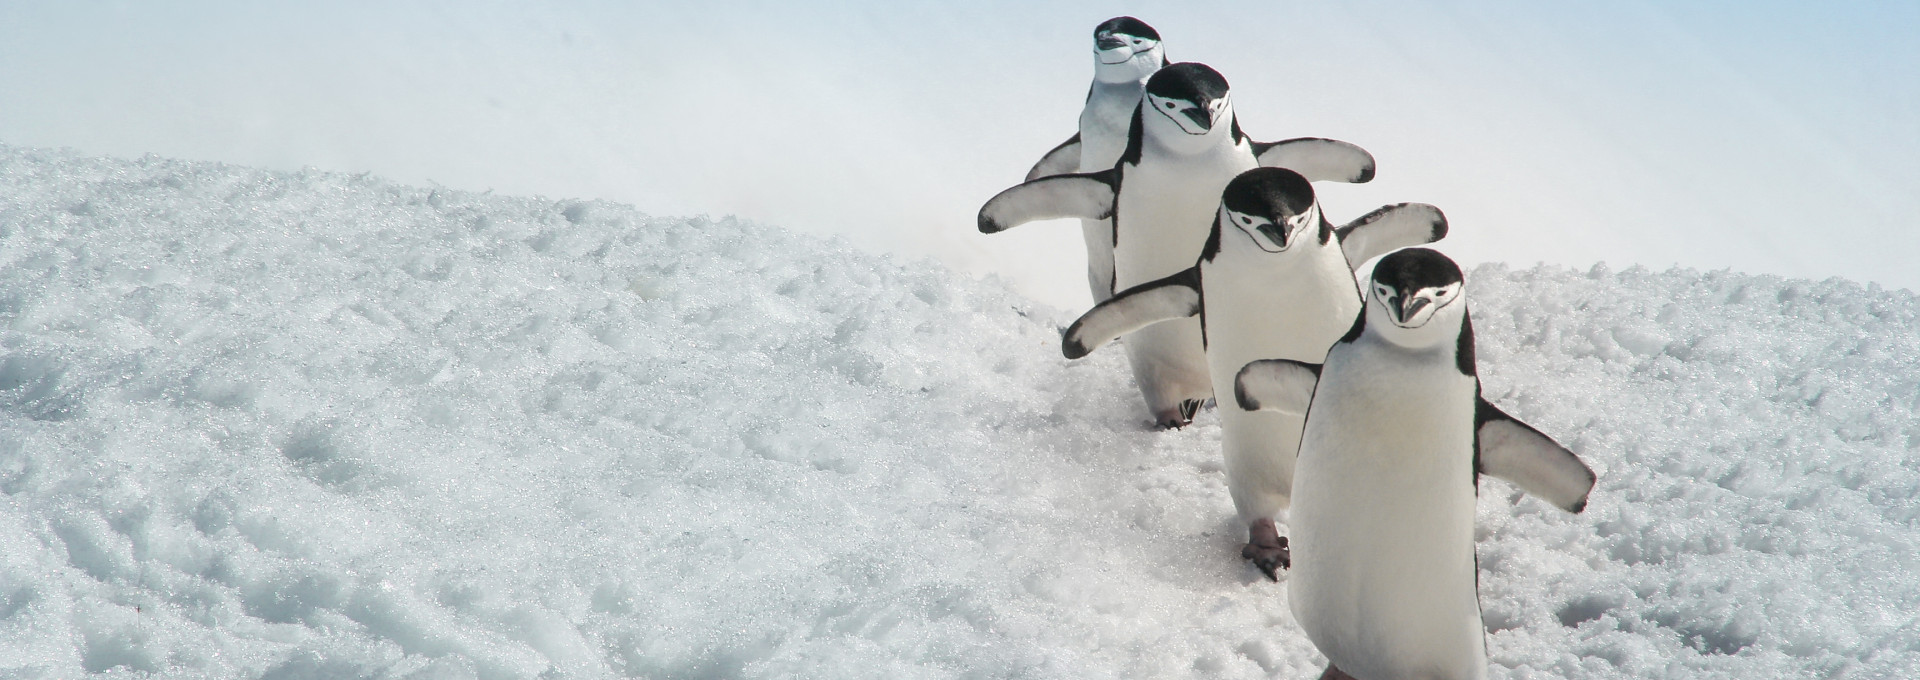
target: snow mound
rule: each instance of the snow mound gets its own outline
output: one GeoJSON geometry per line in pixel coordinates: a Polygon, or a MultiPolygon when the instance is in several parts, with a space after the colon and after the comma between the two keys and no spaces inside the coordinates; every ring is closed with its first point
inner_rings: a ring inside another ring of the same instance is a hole
{"type": "MultiPolygon", "coordinates": [[[[750,677],[1308,677],[1323,663],[1287,614],[1285,591],[1240,562],[1210,415],[1184,432],[1149,432],[1118,351],[1066,363],[1057,352],[1065,312],[1034,306],[997,284],[736,220],[648,218],[625,206],[404,187],[369,176],[271,172],[150,157],[130,162],[0,145],[0,675],[317,678],[750,677]]],[[[1469,279],[1489,398],[1580,451],[1602,476],[1586,514],[1566,515],[1487,480],[1481,495],[1482,595],[1496,677],[1902,677],[1920,673],[1920,349],[1919,305],[1909,293],[1720,273],[1488,268],[1469,279]]]]}

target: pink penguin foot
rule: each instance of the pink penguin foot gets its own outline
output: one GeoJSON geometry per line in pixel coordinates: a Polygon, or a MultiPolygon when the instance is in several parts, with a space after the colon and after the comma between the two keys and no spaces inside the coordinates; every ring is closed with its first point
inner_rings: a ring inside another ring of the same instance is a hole
{"type": "Polygon", "coordinates": [[[1287,538],[1279,536],[1275,522],[1269,518],[1263,518],[1252,523],[1249,530],[1249,541],[1242,551],[1242,557],[1249,560],[1271,580],[1277,581],[1277,570],[1290,568],[1290,550],[1287,538]]]}
{"type": "Polygon", "coordinates": [[[1156,426],[1162,429],[1180,429],[1191,423],[1201,404],[1199,400],[1184,400],[1173,409],[1168,411],[1156,413],[1156,426]]]}

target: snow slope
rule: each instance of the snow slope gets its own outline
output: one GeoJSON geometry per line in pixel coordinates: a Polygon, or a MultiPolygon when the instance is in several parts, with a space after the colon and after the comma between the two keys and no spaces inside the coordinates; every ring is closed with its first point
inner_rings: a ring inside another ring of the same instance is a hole
{"type": "MultiPolygon", "coordinates": [[[[362,174],[280,173],[151,157],[129,162],[0,145],[0,677],[571,677],[1311,677],[1322,663],[1288,615],[1284,591],[1238,561],[1211,415],[1183,432],[1148,432],[1118,351],[1071,363],[1058,357],[1058,328],[1071,314],[1030,304],[1002,285],[737,220],[651,218],[609,203],[504,197],[402,186],[362,174]]],[[[1910,677],[1920,673],[1920,305],[1909,292],[1724,273],[1522,269],[1478,267],[1469,279],[1489,398],[1581,451],[1602,476],[1587,513],[1567,516],[1492,480],[1481,485],[1481,583],[1496,678],[1910,677]]]]}

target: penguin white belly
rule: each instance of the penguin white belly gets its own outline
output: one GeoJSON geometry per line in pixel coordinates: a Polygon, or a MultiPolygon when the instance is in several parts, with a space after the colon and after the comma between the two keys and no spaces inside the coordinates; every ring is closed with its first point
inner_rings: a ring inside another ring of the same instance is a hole
{"type": "MultiPolygon", "coordinates": [[[[1322,246],[1317,243],[1299,243],[1293,252],[1267,253],[1252,246],[1226,248],[1200,265],[1205,294],[1206,353],[1215,395],[1234,395],[1233,382],[1241,367],[1255,360],[1279,358],[1318,364],[1325,360],[1327,349],[1349,329],[1362,304],[1338,241],[1322,246]]],[[[1225,474],[1236,508],[1245,522],[1275,517],[1290,504],[1295,457],[1303,423],[1302,416],[1272,411],[1248,411],[1238,408],[1220,408],[1225,474]]],[[[1224,239],[1247,238],[1235,230],[1221,234],[1224,239]]]]}
{"type": "Polygon", "coordinates": [[[1485,679],[1484,629],[1478,602],[1473,540],[1475,497],[1472,465],[1474,380],[1455,371],[1451,361],[1409,356],[1368,336],[1330,353],[1312,402],[1297,461],[1290,527],[1293,564],[1289,579],[1291,610],[1312,641],[1337,667],[1356,677],[1381,680],[1402,678],[1485,679]]]}
{"type": "MultiPolygon", "coordinates": [[[[1112,169],[1125,149],[1130,118],[1141,97],[1144,83],[1134,82],[1115,85],[1095,82],[1080,118],[1081,156],[1078,171],[1085,173],[1112,169]]],[[[1110,299],[1115,291],[1113,277],[1113,225],[1111,219],[1083,220],[1081,224],[1087,257],[1089,286],[1095,304],[1110,299]]]]}
{"type": "Polygon", "coordinates": [[[1131,82],[1120,84],[1110,84],[1095,82],[1079,120],[1081,143],[1080,172],[1090,172],[1111,169],[1117,163],[1127,144],[1128,131],[1133,111],[1139,105],[1144,87],[1143,82],[1131,82]]]}
{"type": "Polygon", "coordinates": [[[1080,219],[1086,250],[1088,282],[1094,304],[1098,304],[1111,298],[1117,290],[1113,287],[1112,244],[1112,225],[1109,219],[1094,220],[1080,219]]]}
{"type": "MultiPolygon", "coordinates": [[[[1116,202],[1117,235],[1114,250],[1116,291],[1164,277],[1194,266],[1203,247],[1224,188],[1238,174],[1257,165],[1247,146],[1222,146],[1218,151],[1126,167],[1116,202]]],[[[1124,345],[1135,375],[1150,409],[1159,417],[1183,401],[1202,401],[1213,395],[1198,318],[1185,318],[1155,324],[1129,335],[1124,345]]]]}

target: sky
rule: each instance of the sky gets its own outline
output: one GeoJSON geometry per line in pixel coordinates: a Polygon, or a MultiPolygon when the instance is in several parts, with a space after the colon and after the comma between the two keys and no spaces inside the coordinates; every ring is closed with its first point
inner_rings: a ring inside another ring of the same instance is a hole
{"type": "Polygon", "coordinates": [[[408,183],[631,203],[650,215],[736,215],[1010,281],[1021,292],[1067,310],[1087,305],[1077,228],[1066,222],[1039,223],[987,237],[972,226],[980,203],[1018,180],[1038,156],[1071,133],[1092,70],[1090,28],[1107,17],[1130,13],[1158,27],[1174,60],[1208,62],[1228,77],[1243,126],[1257,140],[1323,135],[1361,144],[1378,158],[1379,178],[1365,186],[1321,185],[1329,218],[1347,220],[1381,204],[1420,200],[1442,207],[1454,229],[1442,248],[1462,261],[1699,268],[1855,280],[1920,290],[1920,191],[1920,50],[1910,39],[1920,6],[1903,2],[1609,3],[1218,2],[1198,11],[1183,3],[852,2],[794,3],[430,2],[256,3],[0,2],[0,142],[128,157],[146,154],[274,168],[368,172],[408,183]]]}

